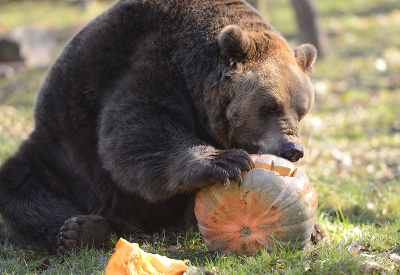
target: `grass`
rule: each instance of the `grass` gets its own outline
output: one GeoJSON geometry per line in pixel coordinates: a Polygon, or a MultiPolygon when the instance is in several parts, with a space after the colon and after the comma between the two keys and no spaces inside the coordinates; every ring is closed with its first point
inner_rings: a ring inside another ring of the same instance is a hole
{"type": "MultiPolygon", "coordinates": [[[[398,36],[400,26],[400,2],[395,0],[317,1],[323,27],[337,35],[330,37],[330,54],[323,60],[318,60],[312,75],[316,96],[314,107],[301,124],[303,141],[306,157],[298,163],[309,175],[319,196],[319,222],[328,233],[327,242],[304,251],[289,251],[284,249],[270,253],[263,251],[252,257],[219,256],[208,252],[199,233],[187,231],[174,236],[164,232],[146,237],[125,236],[128,240],[138,242],[147,251],[179,259],[189,259],[192,265],[205,267],[209,271],[225,274],[362,274],[367,263],[375,262],[380,266],[371,272],[394,274],[400,273],[399,263],[388,257],[393,248],[400,244],[400,47],[398,36]]],[[[0,230],[0,274],[103,274],[108,257],[112,254],[116,241],[115,237],[111,238],[105,250],[80,250],[64,260],[38,246],[22,249],[15,245],[0,230]]],[[[11,91],[7,97],[1,97],[0,116],[0,163],[13,153],[28,135],[33,126],[32,112],[34,98],[46,71],[40,70],[27,70],[8,79],[0,79],[0,92],[11,91]]],[[[21,25],[37,26],[50,30],[64,30],[63,34],[70,34],[109,5],[111,2],[95,1],[85,12],[67,4],[34,2],[0,3],[0,28],[0,34],[21,25]]],[[[297,29],[291,8],[286,1],[268,1],[265,16],[281,33],[293,36],[297,29]]],[[[290,39],[291,44],[297,45],[296,40],[290,39]]]]}

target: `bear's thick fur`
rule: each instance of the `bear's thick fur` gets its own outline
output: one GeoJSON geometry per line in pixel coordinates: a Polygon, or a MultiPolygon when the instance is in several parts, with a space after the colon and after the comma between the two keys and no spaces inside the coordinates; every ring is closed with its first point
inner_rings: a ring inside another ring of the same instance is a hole
{"type": "Polygon", "coordinates": [[[118,2],[82,29],[68,44],[49,72],[40,90],[35,107],[35,129],[16,154],[5,162],[0,171],[0,212],[7,234],[21,244],[37,242],[66,255],[74,246],[93,244],[98,248],[110,232],[124,233],[137,231],[150,232],[161,229],[176,230],[196,223],[193,213],[193,198],[198,189],[219,182],[240,181],[241,171],[248,170],[253,166],[248,153],[272,153],[297,161],[303,154],[299,138],[298,123],[309,110],[313,101],[312,85],[304,72],[310,69],[316,57],[316,51],[312,45],[303,45],[294,49],[249,5],[239,0],[123,0],[118,2]]]}

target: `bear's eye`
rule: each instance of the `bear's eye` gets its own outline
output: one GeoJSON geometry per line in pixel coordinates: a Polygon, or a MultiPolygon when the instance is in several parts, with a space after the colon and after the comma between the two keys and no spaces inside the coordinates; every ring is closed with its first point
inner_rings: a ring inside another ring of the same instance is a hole
{"type": "Polygon", "coordinates": [[[260,108],[259,113],[261,117],[265,117],[268,118],[268,116],[275,115],[281,115],[283,111],[283,109],[278,105],[265,105],[260,108]]]}
{"type": "Polygon", "coordinates": [[[304,108],[299,108],[297,112],[298,116],[298,120],[301,121],[303,117],[307,114],[307,110],[303,109],[304,108]]]}

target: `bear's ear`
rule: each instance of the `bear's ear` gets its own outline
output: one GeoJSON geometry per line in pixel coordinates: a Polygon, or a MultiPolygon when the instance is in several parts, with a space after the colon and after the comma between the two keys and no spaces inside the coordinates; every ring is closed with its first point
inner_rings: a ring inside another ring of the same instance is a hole
{"type": "Polygon", "coordinates": [[[242,30],[239,26],[235,25],[229,25],[223,28],[218,37],[218,43],[221,55],[228,58],[240,58],[244,57],[250,45],[250,42],[248,37],[242,30]]]}
{"type": "Polygon", "coordinates": [[[312,66],[315,61],[317,57],[317,51],[316,49],[313,45],[309,44],[304,44],[294,49],[295,56],[297,64],[305,71],[311,71],[313,70],[312,66]]]}

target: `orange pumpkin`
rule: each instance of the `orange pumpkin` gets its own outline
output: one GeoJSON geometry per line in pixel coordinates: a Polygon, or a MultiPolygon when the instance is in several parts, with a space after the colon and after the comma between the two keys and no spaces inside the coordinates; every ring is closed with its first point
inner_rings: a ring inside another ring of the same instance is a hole
{"type": "Polygon", "coordinates": [[[226,190],[223,184],[218,184],[202,189],[197,193],[195,203],[195,214],[198,221],[198,226],[207,247],[212,252],[221,252],[225,255],[229,252],[236,254],[253,254],[263,248],[270,250],[281,247],[298,248],[305,246],[310,239],[317,216],[318,199],[315,191],[307,176],[302,169],[296,167],[290,162],[280,157],[264,154],[266,155],[251,155],[255,168],[243,174],[241,187],[232,182],[226,190]]]}
{"type": "Polygon", "coordinates": [[[140,249],[138,244],[134,243],[130,243],[123,239],[121,237],[117,243],[115,251],[107,264],[106,275],[145,275],[143,274],[152,275],[182,275],[188,267],[186,264],[188,260],[183,261],[172,259],[156,254],[147,253],[140,249]]]}

